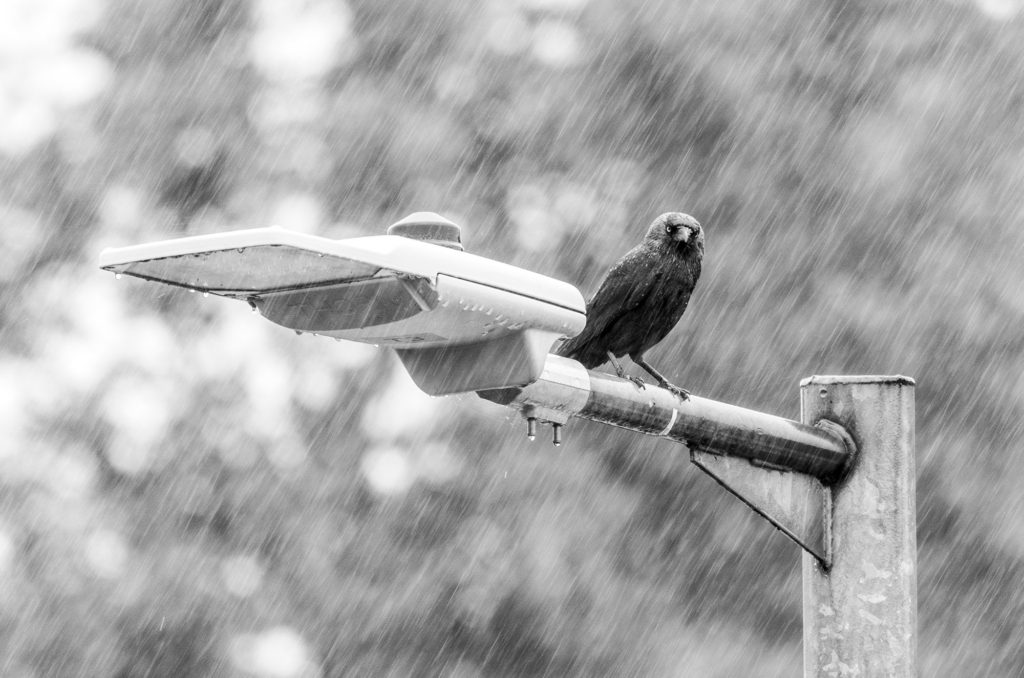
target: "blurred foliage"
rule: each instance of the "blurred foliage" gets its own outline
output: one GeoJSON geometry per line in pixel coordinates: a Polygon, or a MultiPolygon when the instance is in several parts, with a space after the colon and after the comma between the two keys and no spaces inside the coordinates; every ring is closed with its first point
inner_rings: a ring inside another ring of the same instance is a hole
{"type": "Polygon", "coordinates": [[[679,446],[573,421],[562,449],[528,444],[514,415],[470,396],[431,400],[414,389],[391,355],[291,334],[228,302],[110,277],[94,267],[99,247],[273,223],[339,237],[378,232],[408,212],[435,209],[461,222],[469,250],[577,283],[587,294],[658,213],[677,208],[697,215],[708,231],[706,271],[684,322],[651,358],[680,384],[708,397],[796,418],[798,379],[815,373],[903,373],[917,378],[921,675],[1020,675],[1024,560],[1023,423],[1024,297],[1023,164],[1024,24],[1007,3],[846,1],[709,2],[578,0],[479,3],[353,0],[290,4],[233,0],[81,0],[99,19],[73,33],[67,49],[88,50],[111,74],[85,104],[57,98],[38,141],[5,147],[0,164],[0,667],[8,676],[793,676],[801,663],[799,552],[693,468],[679,446]]]}

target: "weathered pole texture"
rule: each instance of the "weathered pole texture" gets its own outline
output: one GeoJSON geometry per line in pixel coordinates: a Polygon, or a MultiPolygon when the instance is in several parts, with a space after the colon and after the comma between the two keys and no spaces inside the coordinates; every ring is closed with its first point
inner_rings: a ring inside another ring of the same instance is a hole
{"type": "Polygon", "coordinates": [[[914,380],[899,376],[837,376],[808,378],[801,383],[802,422],[809,423],[825,418],[843,425],[856,442],[856,461],[842,480],[831,488],[831,566],[827,571],[817,559],[805,553],[803,557],[804,677],[883,676],[893,678],[909,678],[916,675],[916,550],[914,380]]]}
{"type": "Polygon", "coordinates": [[[560,424],[573,416],[672,439],[691,448],[720,455],[743,458],[765,467],[808,474],[827,484],[834,482],[845,473],[853,455],[846,442],[830,428],[804,424],[767,414],[695,396],[685,401],[652,384],[642,388],[627,380],[588,370],[572,359],[549,355],[540,378],[527,386],[478,392],[482,398],[520,409],[525,416],[560,424]]]}

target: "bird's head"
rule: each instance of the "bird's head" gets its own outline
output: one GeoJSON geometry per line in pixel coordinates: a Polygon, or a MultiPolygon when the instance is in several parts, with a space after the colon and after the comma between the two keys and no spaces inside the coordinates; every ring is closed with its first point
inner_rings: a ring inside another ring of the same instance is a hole
{"type": "Polygon", "coordinates": [[[647,238],[679,250],[696,249],[703,253],[704,247],[704,235],[700,223],[690,215],[678,212],[668,212],[657,217],[648,229],[647,238]]]}

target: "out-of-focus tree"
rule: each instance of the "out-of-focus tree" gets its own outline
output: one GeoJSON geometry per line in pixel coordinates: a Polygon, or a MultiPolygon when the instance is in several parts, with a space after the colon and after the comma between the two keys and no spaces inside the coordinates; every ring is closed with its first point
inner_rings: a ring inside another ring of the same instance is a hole
{"type": "Polygon", "coordinates": [[[918,378],[921,647],[923,675],[1015,675],[1024,660],[1019,633],[1024,532],[1019,521],[1023,392],[1013,366],[1024,359],[1021,182],[1022,23],[1011,2],[614,2],[610,0],[521,0],[509,3],[227,0],[13,0],[0,4],[0,572],[0,666],[11,676],[450,676],[793,675],[800,661],[799,553],[688,465],[683,448],[574,421],[560,450],[527,446],[513,415],[471,396],[432,400],[416,390],[392,356],[367,347],[292,334],[251,315],[243,305],[112,277],[94,268],[99,247],[272,223],[335,237],[374,233],[410,211],[435,209],[461,222],[469,250],[567,279],[591,293],[605,269],[662,210],[682,209],[697,215],[709,233],[706,270],[683,326],[657,349],[676,380],[702,395],[795,417],[797,379],[813,373],[906,373],[918,378]]]}

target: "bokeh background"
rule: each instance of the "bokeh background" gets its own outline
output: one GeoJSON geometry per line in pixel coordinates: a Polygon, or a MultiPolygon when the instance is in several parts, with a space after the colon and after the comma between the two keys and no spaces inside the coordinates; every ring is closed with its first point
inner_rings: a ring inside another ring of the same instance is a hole
{"type": "Polygon", "coordinates": [[[795,547],[689,464],[686,448],[584,422],[571,422],[562,448],[528,440],[514,413],[470,395],[437,399],[420,394],[388,351],[291,333],[253,316],[243,304],[108,275],[96,266],[99,249],[183,235],[276,224],[333,238],[378,233],[409,212],[434,209],[461,224],[468,250],[570,281],[590,295],[608,264],[635,243],[656,214],[675,208],[695,214],[707,228],[706,269],[686,318],[650,359],[698,395],[797,418],[799,379],[813,374],[902,373],[918,379],[920,674],[930,676],[1020,676],[1024,666],[1024,377],[1024,12],[1020,0],[718,0],[508,0],[504,2],[336,0],[4,0],[0,5],[0,674],[13,678],[76,676],[318,678],[341,676],[791,676],[800,675],[800,554],[795,547]]]}

